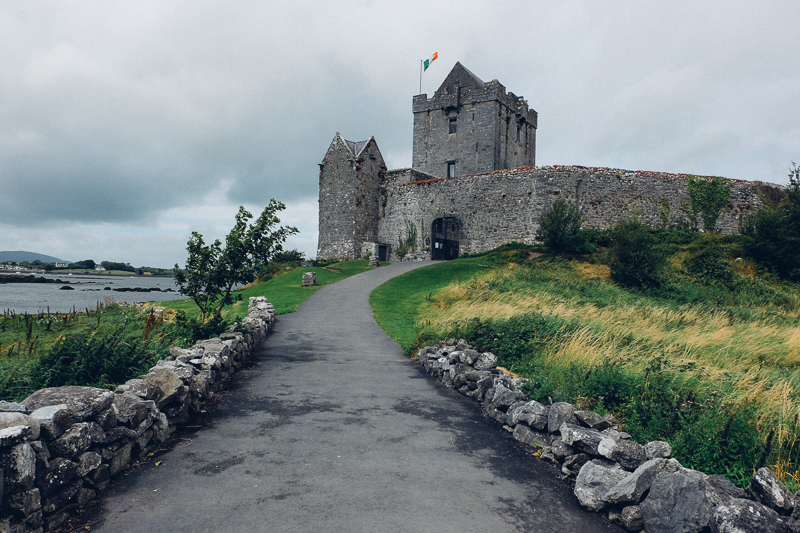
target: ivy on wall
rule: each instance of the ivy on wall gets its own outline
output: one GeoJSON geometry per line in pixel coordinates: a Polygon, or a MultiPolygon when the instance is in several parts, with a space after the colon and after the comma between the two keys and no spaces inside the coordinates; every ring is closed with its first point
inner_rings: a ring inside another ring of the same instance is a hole
{"type": "Polygon", "coordinates": [[[688,192],[691,199],[690,206],[690,213],[693,223],[699,213],[701,217],[706,231],[713,231],[722,209],[728,202],[732,186],[730,182],[724,178],[717,176],[709,178],[693,175],[689,175],[687,179],[688,192]]]}

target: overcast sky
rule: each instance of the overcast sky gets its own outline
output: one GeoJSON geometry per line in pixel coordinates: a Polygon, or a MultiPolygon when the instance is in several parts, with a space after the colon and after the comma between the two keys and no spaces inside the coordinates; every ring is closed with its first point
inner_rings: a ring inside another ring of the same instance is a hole
{"type": "Polygon", "coordinates": [[[485,81],[497,79],[539,113],[537,165],[566,164],[713,175],[786,184],[789,164],[800,159],[800,1],[650,1],[636,0],[410,1],[86,1],[4,0],[0,5],[0,250],[28,250],[74,261],[88,258],[164,267],[185,261],[185,245],[193,229],[211,239],[225,235],[240,204],[257,215],[273,196],[288,205],[281,220],[302,230],[288,245],[315,257],[317,236],[318,165],[336,132],[356,142],[374,135],[390,169],[411,166],[412,96],[419,92],[419,61],[437,51],[440,57],[424,75],[422,91],[431,96],[457,60],[485,81]]]}

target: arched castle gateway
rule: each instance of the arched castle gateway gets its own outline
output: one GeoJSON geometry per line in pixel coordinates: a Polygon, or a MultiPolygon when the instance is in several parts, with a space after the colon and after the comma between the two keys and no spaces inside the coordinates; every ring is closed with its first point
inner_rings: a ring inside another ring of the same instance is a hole
{"type": "MultiPolygon", "coordinates": [[[[352,259],[370,254],[397,259],[394,252],[410,227],[417,231],[416,249],[435,259],[452,259],[461,253],[486,251],[510,240],[534,244],[540,215],[560,197],[580,208],[586,227],[605,228],[628,216],[635,209],[641,210],[643,217],[654,224],[686,218],[682,206],[689,201],[687,175],[572,166],[535,167],[535,146],[538,115],[523,98],[510,93],[496,80],[485,83],[458,62],[431,99],[424,94],[413,97],[414,127],[413,168],[388,171],[374,137],[362,142],[347,141],[337,132],[320,166],[319,229],[318,258],[352,259]]],[[[776,185],[732,180],[732,192],[715,228],[727,234],[738,231],[738,216],[761,206],[759,190],[776,185]]]]}

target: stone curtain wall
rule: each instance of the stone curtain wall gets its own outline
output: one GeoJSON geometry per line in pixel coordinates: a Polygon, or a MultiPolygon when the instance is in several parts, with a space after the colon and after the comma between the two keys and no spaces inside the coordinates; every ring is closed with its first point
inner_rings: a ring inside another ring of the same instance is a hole
{"type": "MultiPolygon", "coordinates": [[[[644,219],[657,226],[662,223],[662,200],[669,202],[669,223],[687,219],[681,204],[690,202],[685,175],[598,168],[552,166],[539,168],[528,167],[462,177],[419,180],[421,173],[408,169],[389,172],[383,182],[382,196],[385,200],[379,225],[378,241],[396,243],[407,219],[417,225],[419,235],[429,234],[433,219],[448,216],[458,217],[462,225],[460,251],[473,253],[489,250],[505,242],[512,241],[533,244],[541,215],[559,198],[578,205],[584,219],[584,227],[603,229],[611,227],[637,209],[641,211],[644,219]]],[[[739,216],[750,212],[763,205],[756,191],[758,187],[780,188],[776,185],[732,180],[731,195],[717,222],[716,229],[727,234],[737,233],[739,216]]]]}
{"type": "Polygon", "coordinates": [[[173,348],[169,357],[161,361],[146,374],[121,385],[113,392],[105,389],[69,386],[39,390],[20,403],[0,402],[0,533],[13,533],[50,531],[64,523],[76,508],[83,508],[108,485],[112,476],[128,468],[134,459],[148,454],[162,444],[179,426],[187,422],[191,413],[199,412],[225,384],[230,376],[245,363],[270,330],[275,319],[274,307],[263,297],[250,297],[248,315],[240,323],[245,332],[231,330],[216,338],[200,341],[188,349],[173,348]]]}
{"type": "Polygon", "coordinates": [[[447,386],[481,403],[485,415],[495,420],[517,440],[530,448],[534,455],[557,466],[563,475],[574,479],[574,494],[583,507],[596,512],[603,512],[630,531],[644,531],[648,533],[694,533],[704,531],[734,533],[800,533],[800,496],[794,495],[766,467],[759,470],[746,490],[739,489],[723,476],[711,476],[681,466],[671,455],[671,447],[667,442],[655,441],[642,445],[632,441],[627,433],[620,432],[613,417],[575,409],[573,405],[561,402],[547,406],[535,401],[529,401],[520,388],[527,380],[509,377],[496,367],[497,359],[492,353],[479,353],[463,340],[451,339],[438,345],[423,348],[417,354],[417,362],[447,386]]]}

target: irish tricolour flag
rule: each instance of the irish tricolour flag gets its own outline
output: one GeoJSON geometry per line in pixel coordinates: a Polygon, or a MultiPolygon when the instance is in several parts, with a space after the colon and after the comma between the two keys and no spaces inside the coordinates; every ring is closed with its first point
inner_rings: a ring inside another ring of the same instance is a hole
{"type": "Polygon", "coordinates": [[[432,56],[429,58],[424,60],[423,63],[424,69],[423,67],[424,72],[432,63],[434,61],[438,58],[438,52],[434,52],[432,56]]]}

